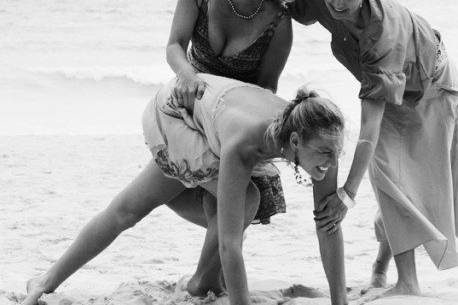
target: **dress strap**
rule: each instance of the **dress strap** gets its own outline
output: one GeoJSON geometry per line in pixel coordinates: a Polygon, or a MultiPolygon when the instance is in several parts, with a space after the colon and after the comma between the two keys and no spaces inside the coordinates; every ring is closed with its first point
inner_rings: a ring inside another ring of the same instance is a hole
{"type": "Polygon", "coordinates": [[[196,5],[199,9],[204,8],[205,8],[205,10],[206,12],[206,8],[208,0],[194,0],[196,5]],[[205,7],[204,6],[205,4],[205,7]]]}
{"type": "Polygon", "coordinates": [[[271,27],[273,28],[277,27],[279,23],[280,23],[283,18],[287,16],[287,12],[285,8],[282,8],[277,14],[275,18],[271,23],[271,27]]]}

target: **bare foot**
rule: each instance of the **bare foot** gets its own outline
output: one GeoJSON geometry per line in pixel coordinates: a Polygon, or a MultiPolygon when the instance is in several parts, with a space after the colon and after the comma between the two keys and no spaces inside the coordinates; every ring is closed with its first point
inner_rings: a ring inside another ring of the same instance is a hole
{"type": "Polygon", "coordinates": [[[372,289],[373,288],[386,288],[387,286],[387,278],[386,274],[388,267],[387,263],[383,264],[378,260],[376,261],[375,261],[372,267],[372,271],[370,283],[369,287],[364,288],[360,290],[360,295],[364,295],[368,293],[368,291],[372,289]]]}
{"type": "Polygon", "coordinates": [[[294,298],[301,297],[314,298],[318,298],[327,297],[326,295],[317,289],[300,285],[294,285],[290,287],[281,291],[283,295],[289,297],[294,298]]]}
{"type": "Polygon", "coordinates": [[[31,279],[27,282],[26,288],[27,292],[27,296],[21,304],[22,305],[34,305],[39,304],[39,298],[44,294],[52,292],[53,291],[46,288],[44,276],[40,277],[31,279]]]}
{"type": "Polygon", "coordinates": [[[371,278],[370,287],[377,288],[385,288],[387,284],[386,282],[387,280],[386,272],[387,274],[388,264],[385,262],[381,262],[380,260],[376,260],[373,265],[372,268],[372,273],[371,278]]]}
{"type": "Polygon", "coordinates": [[[208,291],[212,292],[217,296],[225,292],[225,290],[221,284],[220,281],[216,280],[215,282],[211,283],[206,283],[200,280],[194,275],[195,276],[191,277],[186,286],[186,289],[190,295],[195,296],[199,296],[203,297],[207,296],[208,291]]]}
{"type": "Polygon", "coordinates": [[[409,284],[402,282],[398,282],[395,286],[389,289],[382,294],[381,297],[385,297],[397,295],[420,295],[421,293],[419,288],[418,285],[413,284],[409,284]]]}
{"type": "Polygon", "coordinates": [[[387,277],[385,273],[379,273],[373,272],[371,277],[370,286],[370,287],[377,288],[385,288],[387,285],[387,277]]]}

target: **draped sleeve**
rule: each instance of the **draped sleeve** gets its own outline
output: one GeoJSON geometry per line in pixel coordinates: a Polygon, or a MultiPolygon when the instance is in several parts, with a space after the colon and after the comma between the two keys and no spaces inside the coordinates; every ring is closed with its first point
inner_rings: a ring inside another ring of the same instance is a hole
{"type": "MultiPolygon", "coordinates": [[[[361,64],[361,88],[359,94],[359,98],[363,100],[376,100],[397,105],[402,105],[406,82],[406,75],[402,70],[403,64],[399,55],[389,50],[388,52],[378,59],[375,55],[370,55],[376,58],[373,60],[366,60],[362,57],[363,62],[361,64]],[[392,63],[398,63],[397,67],[392,63]]],[[[370,57],[368,55],[364,57],[370,57]]]]}
{"type": "Polygon", "coordinates": [[[361,90],[360,88],[359,97],[364,100],[376,100],[399,105],[403,104],[403,98],[406,87],[406,74],[404,73],[406,66],[408,44],[411,39],[412,26],[409,18],[399,18],[402,16],[397,16],[401,12],[391,12],[388,15],[385,10],[380,1],[369,1],[371,4],[372,20],[363,33],[360,42],[361,90]]]}

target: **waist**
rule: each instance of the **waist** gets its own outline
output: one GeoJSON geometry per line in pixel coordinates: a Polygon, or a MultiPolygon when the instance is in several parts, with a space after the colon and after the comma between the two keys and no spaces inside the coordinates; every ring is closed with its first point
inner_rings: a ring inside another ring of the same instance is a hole
{"type": "Polygon", "coordinates": [[[261,62],[260,58],[215,56],[204,50],[200,50],[192,46],[188,51],[187,56],[188,60],[197,72],[206,73],[225,77],[239,80],[245,82],[256,84],[259,72],[259,67],[261,62]]]}

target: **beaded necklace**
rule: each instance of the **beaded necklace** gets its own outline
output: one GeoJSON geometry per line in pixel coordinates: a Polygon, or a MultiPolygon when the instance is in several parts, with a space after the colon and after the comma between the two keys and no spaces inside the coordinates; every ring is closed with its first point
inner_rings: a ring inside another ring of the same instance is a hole
{"type": "Polygon", "coordinates": [[[238,17],[246,20],[250,20],[254,18],[260,11],[262,7],[265,0],[261,0],[258,5],[258,6],[254,12],[252,14],[248,15],[244,15],[237,10],[233,2],[233,0],[227,0],[227,1],[231,7],[233,13],[238,17]]]}

